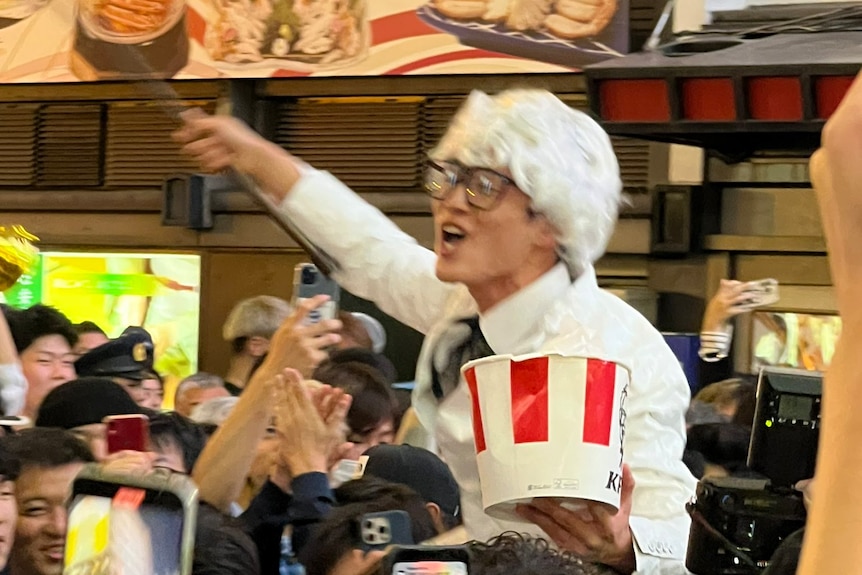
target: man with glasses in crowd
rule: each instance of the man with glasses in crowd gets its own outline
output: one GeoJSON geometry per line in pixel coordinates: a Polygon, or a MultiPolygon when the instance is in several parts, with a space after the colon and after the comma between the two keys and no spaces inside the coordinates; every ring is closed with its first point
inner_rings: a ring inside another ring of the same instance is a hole
{"type": "Polygon", "coordinates": [[[203,169],[214,172],[230,168],[249,175],[308,237],[341,264],[334,278],[351,292],[374,301],[382,310],[427,335],[417,367],[417,385],[413,403],[422,425],[433,434],[439,450],[461,486],[464,522],[471,537],[482,540],[509,529],[524,531],[524,525],[496,520],[483,513],[471,421],[471,398],[458,369],[468,360],[486,355],[550,352],[589,357],[614,358],[630,370],[621,507],[616,514],[597,504],[575,512],[549,499],[518,507],[522,516],[540,527],[559,546],[624,573],[682,573],[689,523],[684,506],[693,494],[695,482],[681,461],[685,440],[684,414],[689,402],[689,389],[678,363],[658,332],[639,314],[617,298],[599,289],[592,264],[603,254],[616,222],[621,191],[619,168],[608,136],[594,121],[542,90],[510,90],[494,96],[473,92],[428,160],[424,184],[432,200],[435,234],[434,251],[426,250],[327,172],[318,172],[234,119],[188,112],[185,127],[174,136],[203,169]]]}

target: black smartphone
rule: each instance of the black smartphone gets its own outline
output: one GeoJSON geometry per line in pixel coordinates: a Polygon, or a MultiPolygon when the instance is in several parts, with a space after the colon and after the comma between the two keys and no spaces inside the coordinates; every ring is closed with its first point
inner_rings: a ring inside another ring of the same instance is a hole
{"type": "Polygon", "coordinates": [[[358,548],[364,551],[381,550],[393,545],[413,545],[412,528],[410,517],[405,511],[399,510],[389,511],[365,514],[358,521],[358,548]]]}

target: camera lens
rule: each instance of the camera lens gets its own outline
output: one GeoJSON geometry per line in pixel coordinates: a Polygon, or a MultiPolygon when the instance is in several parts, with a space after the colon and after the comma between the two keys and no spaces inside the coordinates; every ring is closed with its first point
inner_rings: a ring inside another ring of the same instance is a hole
{"type": "Polygon", "coordinates": [[[315,283],[316,277],[316,273],[315,269],[308,267],[302,269],[302,283],[307,284],[311,284],[315,283]]]}

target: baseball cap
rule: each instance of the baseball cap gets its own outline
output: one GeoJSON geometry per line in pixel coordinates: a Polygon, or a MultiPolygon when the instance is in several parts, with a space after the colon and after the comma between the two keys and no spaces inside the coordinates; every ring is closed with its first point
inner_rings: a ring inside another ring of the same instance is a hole
{"type": "Polygon", "coordinates": [[[369,449],[363,454],[367,458],[364,469],[364,475],[374,476],[380,479],[404,485],[416,491],[426,502],[438,505],[443,512],[453,517],[460,516],[460,490],[448,466],[436,455],[428,450],[408,445],[380,444],[369,449]]]}
{"type": "Polygon", "coordinates": [[[35,423],[36,427],[50,427],[68,429],[102,422],[106,416],[140,414],[145,412],[134,401],[124,388],[109,379],[88,377],[76,379],[59,386],[48,393],[39,408],[35,423]]]}

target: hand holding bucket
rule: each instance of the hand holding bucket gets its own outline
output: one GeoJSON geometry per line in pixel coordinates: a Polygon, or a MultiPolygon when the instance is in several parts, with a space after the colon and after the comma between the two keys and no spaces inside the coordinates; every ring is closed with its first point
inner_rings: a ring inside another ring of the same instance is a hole
{"type": "Polygon", "coordinates": [[[515,521],[525,521],[513,510],[518,503],[527,503],[538,497],[566,498],[573,507],[584,501],[602,502],[615,512],[619,508],[622,477],[622,449],[625,430],[625,399],[630,377],[627,369],[613,362],[590,358],[532,354],[523,356],[494,356],[470,362],[461,368],[472,397],[474,437],[485,512],[493,517],[515,521]]]}

